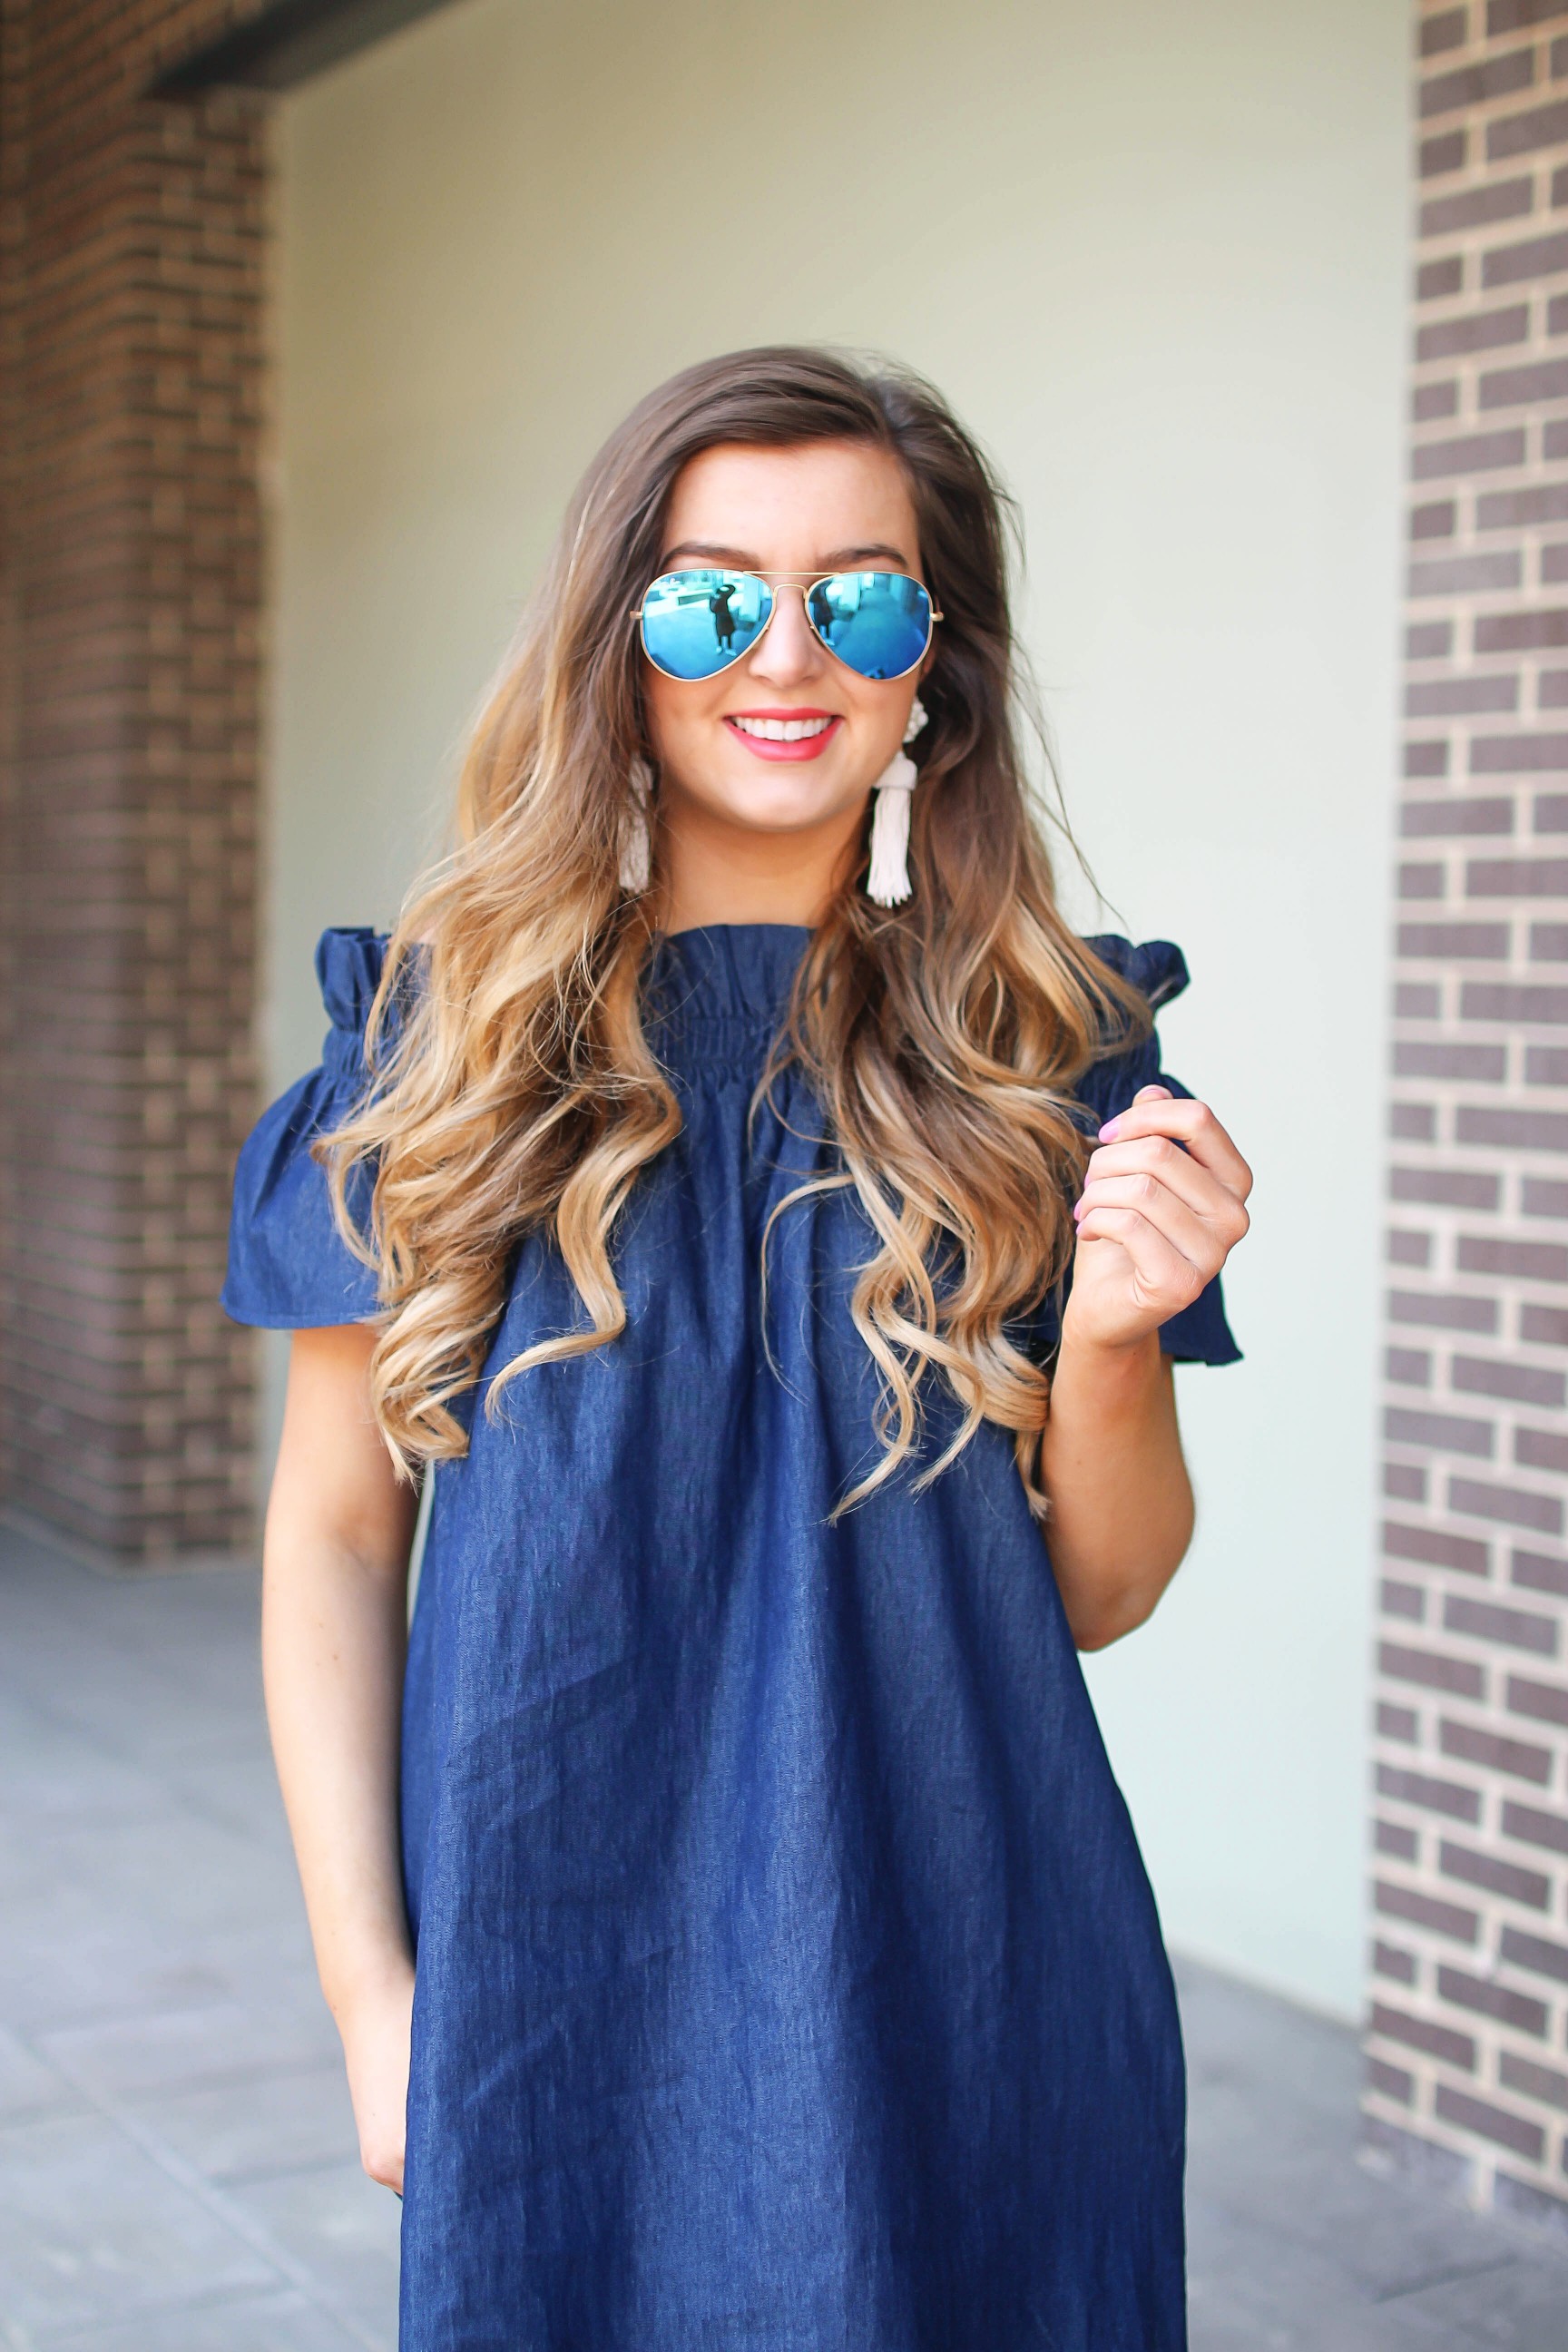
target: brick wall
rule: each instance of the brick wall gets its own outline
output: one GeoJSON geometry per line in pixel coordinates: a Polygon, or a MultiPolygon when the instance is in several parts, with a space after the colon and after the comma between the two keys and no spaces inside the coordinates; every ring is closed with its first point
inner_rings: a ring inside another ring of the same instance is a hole
{"type": "Polygon", "coordinates": [[[1376,1717],[1375,1925],[1367,2104],[1373,2137],[1448,2175],[1474,2199],[1568,2227],[1568,0],[1472,0],[1418,12],[1418,194],[1404,765],[1392,1087],[1384,1554],[1376,1717]]]}
{"type": "Polygon", "coordinates": [[[0,1141],[0,1500],[110,1559],[130,1562],[246,1540],[251,1532],[252,1349],[216,1307],[232,1154],[254,1107],[250,1061],[260,600],[258,503],[265,153],[256,101],[225,93],[192,105],[156,105],[138,96],[154,69],[251,10],[202,0],[0,0],[0,873],[4,873],[0,1141]]]}

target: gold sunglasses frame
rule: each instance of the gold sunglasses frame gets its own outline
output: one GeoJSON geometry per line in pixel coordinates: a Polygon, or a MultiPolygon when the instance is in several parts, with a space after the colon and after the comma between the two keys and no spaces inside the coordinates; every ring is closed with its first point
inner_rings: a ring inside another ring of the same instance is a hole
{"type": "MultiPolygon", "coordinates": [[[[821,647],[855,676],[865,677],[827,644],[812,618],[809,599],[814,589],[826,581],[847,575],[841,572],[815,574],[789,572],[767,573],[736,569],[731,577],[758,580],[768,589],[772,600],[768,615],[748,646],[720,668],[699,679],[682,679],[659,664],[647,646],[646,635],[646,602],[661,580],[678,576],[674,572],[660,572],[628,615],[637,622],[642,651],[658,672],[676,683],[708,683],[745,659],[763,639],[778,608],[778,588],[795,586],[800,591],[806,625],[821,647]]],[[[916,659],[892,678],[863,681],[868,683],[896,683],[918,670],[930,653],[935,627],[943,618],[927,584],[913,574],[891,572],[878,576],[912,580],[926,594],[930,610],[925,641],[916,659]]],[[[694,571],[730,571],[731,567],[717,565],[683,567],[694,571]]]]}

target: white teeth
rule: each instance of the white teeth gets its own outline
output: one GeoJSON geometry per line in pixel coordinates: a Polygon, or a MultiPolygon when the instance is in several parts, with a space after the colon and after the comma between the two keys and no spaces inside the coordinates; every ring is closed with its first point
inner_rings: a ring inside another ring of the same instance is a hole
{"type": "Polygon", "coordinates": [[[792,741],[822,734],[833,722],[832,717],[795,720],[785,720],[736,717],[731,723],[743,733],[764,740],[792,741]]]}

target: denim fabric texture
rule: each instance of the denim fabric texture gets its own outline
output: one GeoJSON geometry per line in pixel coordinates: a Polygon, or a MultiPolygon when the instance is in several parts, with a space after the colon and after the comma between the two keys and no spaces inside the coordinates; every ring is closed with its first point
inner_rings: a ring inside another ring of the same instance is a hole
{"type": "MultiPolygon", "coordinates": [[[[1007,1438],[989,1425],[925,1493],[908,1473],[833,1525],[833,1505],[875,1459],[876,1374],[847,1307],[871,1233],[853,1195],[837,1191],[788,1208],[771,1234],[765,1333],[760,1258],[768,1213],[803,1176],[833,1163],[815,1100],[793,1072],[754,1112],[753,1091],[808,935],[762,925],[694,930],[661,943],[647,987],[651,1035],[681,1099],[683,1132],[640,1181],[616,1239],[630,1326],[609,1348],[527,1374],[486,1417],[481,1387],[468,1459],[439,1466],[405,1683],[402,1801],[405,1884],[417,1965],[405,2209],[401,2352],[1181,2352],[1185,2344],[1183,2218],[1184,2091],[1178,2019],[1152,1898],[1007,1438]]],[[[361,1034],[384,948],[370,932],[332,932],[318,955],[332,1028],[324,1064],[263,1117],[240,1160],[226,1307],[238,1320],[297,1328],[368,1315],[374,1285],[336,1235],[310,1140],[340,1120],[364,1076],[361,1034]]],[[[556,1253],[538,1236],[521,1245],[486,1374],[582,1312],[556,1253]]],[[[1123,1107],[1159,1070],[1153,1039],[1097,1066],[1079,1089],[1091,1125],[1123,1107]]],[[[1216,1364],[1236,1359],[1216,1283],[1162,1335],[1172,1355],[1216,1364]]],[[[1157,1003],[1186,983],[1178,950],[1093,942],[1157,1003]]],[[[925,1458],[952,1430],[956,1407],[929,1386],[925,1458]]]]}

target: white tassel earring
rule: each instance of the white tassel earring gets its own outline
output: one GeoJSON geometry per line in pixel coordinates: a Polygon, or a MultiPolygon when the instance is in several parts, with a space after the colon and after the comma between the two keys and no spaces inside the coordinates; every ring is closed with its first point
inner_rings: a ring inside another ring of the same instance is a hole
{"type": "MultiPolygon", "coordinates": [[[[904,903],[912,896],[908,864],[911,798],[920,772],[905,751],[900,750],[878,781],[875,793],[867,892],[873,902],[886,908],[904,903]]],[[[908,746],[928,723],[928,715],[917,694],[913,700],[902,740],[908,746]]]]}
{"type": "Polygon", "coordinates": [[[627,801],[622,814],[619,874],[620,888],[629,896],[639,897],[647,891],[651,877],[651,797],[653,776],[647,762],[640,756],[634,758],[629,771],[627,801]]]}

